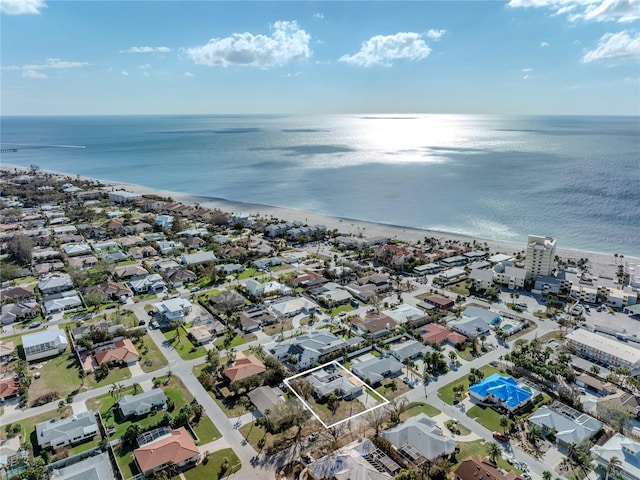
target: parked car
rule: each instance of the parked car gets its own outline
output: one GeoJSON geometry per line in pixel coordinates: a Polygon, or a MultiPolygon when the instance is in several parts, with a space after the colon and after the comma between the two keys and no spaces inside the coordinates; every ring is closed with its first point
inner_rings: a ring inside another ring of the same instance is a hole
{"type": "Polygon", "coordinates": [[[34,322],[29,325],[29,329],[30,328],[34,329],[39,327],[41,326],[41,322],[34,322]]]}
{"type": "Polygon", "coordinates": [[[494,431],[492,434],[493,438],[501,442],[506,442],[508,441],[508,437],[505,435],[499,432],[494,431]]]}

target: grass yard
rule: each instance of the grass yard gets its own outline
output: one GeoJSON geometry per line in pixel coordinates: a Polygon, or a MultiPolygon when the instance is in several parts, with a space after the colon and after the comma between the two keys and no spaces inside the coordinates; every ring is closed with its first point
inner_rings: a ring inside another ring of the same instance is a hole
{"type": "Polygon", "coordinates": [[[463,295],[464,296],[469,295],[469,292],[466,281],[464,281],[445,287],[449,290],[459,295],[463,295]]]}
{"type": "Polygon", "coordinates": [[[146,373],[165,367],[168,363],[166,359],[156,344],[148,335],[141,336],[143,348],[139,348],[139,353],[146,352],[139,363],[143,371],[146,373]]]}
{"type": "Polygon", "coordinates": [[[420,414],[421,413],[425,413],[427,416],[432,417],[436,416],[442,412],[440,410],[428,404],[421,402],[413,402],[407,405],[407,409],[401,415],[401,420],[403,421],[409,418],[420,414]]]}
{"type": "Polygon", "coordinates": [[[117,462],[123,476],[123,478],[128,479],[132,478],[134,475],[138,474],[138,470],[135,461],[133,453],[133,449],[127,448],[124,447],[124,443],[123,443],[113,448],[115,453],[117,462]]]}
{"type": "Polygon", "coordinates": [[[501,431],[500,421],[501,415],[490,407],[486,406],[475,405],[466,412],[468,416],[488,429],[494,431],[501,431]]]}
{"type": "Polygon", "coordinates": [[[270,336],[281,333],[286,332],[293,329],[292,318],[288,318],[283,321],[270,325],[263,327],[263,332],[270,336]]]}
{"type": "Polygon", "coordinates": [[[334,316],[338,316],[340,313],[345,312],[345,313],[354,310],[354,308],[349,304],[344,304],[346,305],[341,305],[332,309],[328,312],[329,315],[334,316]]]}
{"type": "Polygon", "coordinates": [[[399,377],[395,379],[387,380],[383,381],[381,386],[378,387],[374,390],[389,400],[393,399],[409,391],[410,387],[403,382],[399,377]],[[392,386],[395,384],[395,391],[392,386]]]}
{"type": "Polygon", "coordinates": [[[202,462],[194,468],[187,470],[183,472],[184,476],[187,480],[218,480],[227,477],[241,469],[241,462],[235,453],[231,448],[227,448],[209,454],[207,462],[202,462]],[[229,467],[223,472],[221,468],[225,458],[228,459],[229,467]]]}
{"type": "MultiPolygon", "coordinates": [[[[32,376],[31,384],[29,388],[29,402],[32,402],[38,398],[48,393],[57,391],[60,399],[64,399],[68,395],[81,388],[81,382],[78,375],[79,369],[75,357],[69,358],[68,351],[59,356],[40,362],[31,363],[29,372],[32,376]],[[40,377],[36,379],[32,375],[39,373],[40,377]],[[30,368],[40,366],[40,368],[30,368]]],[[[89,385],[90,377],[85,378],[85,385],[89,385]]]]}
{"type": "Polygon", "coordinates": [[[114,324],[118,324],[123,326],[126,328],[133,328],[138,326],[139,321],[135,313],[129,310],[121,309],[123,310],[113,312],[108,316],[108,320],[114,324]]]}
{"type": "MultiPolygon", "coordinates": [[[[214,345],[219,348],[234,348],[244,344],[248,341],[246,337],[241,334],[237,334],[228,345],[224,345],[224,336],[220,337],[214,341],[214,345]]],[[[249,334],[254,336],[255,339],[255,335],[249,334]]],[[[205,354],[206,356],[206,351],[205,354]]]]}
{"type": "Polygon", "coordinates": [[[206,356],[206,349],[201,345],[196,345],[191,342],[183,325],[178,328],[180,332],[179,334],[174,330],[163,330],[165,338],[171,343],[178,354],[185,360],[190,360],[206,356]]]}
{"type": "MultiPolygon", "coordinates": [[[[454,387],[461,384],[465,386],[465,391],[462,398],[466,395],[466,389],[468,389],[468,376],[464,376],[444,386],[438,390],[438,395],[441,400],[450,405],[454,405],[456,403],[454,397],[454,393],[453,391],[454,387]]],[[[498,373],[501,371],[497,368],[489,365],[485,365],[479,369],[484,373],[484,379],[494,373],[498,373]]]]}
{"type": "Polygon", "coordinates": [[[240,280],[249,278],[259,276],[264,274],[264,272],[259,271],[256,269],[251,267],[246,269],[241,272],[240,272],[238,277],[240,280]]]}

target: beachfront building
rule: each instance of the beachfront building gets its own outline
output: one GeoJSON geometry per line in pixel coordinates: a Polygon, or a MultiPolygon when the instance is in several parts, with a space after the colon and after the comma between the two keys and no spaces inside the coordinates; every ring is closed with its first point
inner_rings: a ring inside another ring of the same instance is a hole
{"type": "Polygon", "coordinates": [[[575,348],[578,355],[605,363],[609,366],[626,368],[630,371],[632,376],[640,375],[640,349],[628,342],[624,342],[610,336],[604,335],[581,328],[571,331],[566,337],[567,343],[575,348]]]}
{"type": "Polygon", "coordinates": [[[528,403],[532,400],[533,396],[532,392],[519,386],[515,380],[511,377],[495,373],[480,382],[469,387],[469,394],[471,398],[483,402],[490,402],[510,412],[514,412],[528,403]]]}
{"type": "Polygon", "coordinates": [[[53,328],[32,334],[22,335],[22,344],[26,360],[29,362],[46,358],[63,353],[68,348],[68,341],[64,331],[57,328],[53,328]]]}
{"type": "Polygon", "coordinates": [[[527,273],[527,278],[532,278],[534,279],[540,275],[547,276],[551,274],[553,268],[556,252],[556,239],[548,237],[529,235],[528,237],[525,262],[525,269],[527,273]]]}
{"type": "Polygon", "coordinates": [[[523,289],[527,275],[527,270],[509,265],[498,264],[493,267],[495,282],[505,286],[510,289],[523,289]]]}
{"type": "Polygon", "coordinates": [[[131,203],[142,198],[141,194],[126,191],[122,190],[117,190],[108,192],[108,197],[112,202],[117,203],[131,203]]]}

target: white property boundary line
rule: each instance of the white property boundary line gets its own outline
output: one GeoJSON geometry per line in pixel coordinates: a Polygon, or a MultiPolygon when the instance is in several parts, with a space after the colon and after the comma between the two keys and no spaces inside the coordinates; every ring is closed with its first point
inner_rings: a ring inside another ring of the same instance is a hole
{"type": "Polygon", "coordinates": [[[297,374],[286,379],[284,379],[284,382],[288,387],[311,413],[322,425],[326,429],[328,429],[349,421],[390,403],[390,401],[380,394],[350,371],[336,360],[335,360],[297,374]],[[329,425],[325,424],[319,416],[313,409],[290,384],[289,382],[301,376],[306,376],[314,371],[324,368],[329,365],[334,365],[343,369],[348,375],[356,378],[365,388],[375,393],[371,396],[375,398],[374,395],[382,398],[383,402],[375,406],[339,421],[329,425]]]}

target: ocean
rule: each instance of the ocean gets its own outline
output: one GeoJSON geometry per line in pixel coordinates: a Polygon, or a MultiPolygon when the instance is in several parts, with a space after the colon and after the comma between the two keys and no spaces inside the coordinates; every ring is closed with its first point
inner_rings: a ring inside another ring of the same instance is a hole
{"type": "Polygon", "coordinates": [[[524,243],[528,234],[556,236],[559,247],[640,256],[640,121],[638,117],[592,116],[368,115],[299,116],[227,115],[167,116],[1,117],[0,126],[1,149],[18,148],[17,152],[2,152],[2,163],[24,166],[38,165],[43,169],[229,200],[294,208],[322,214],[524,243]]]}

